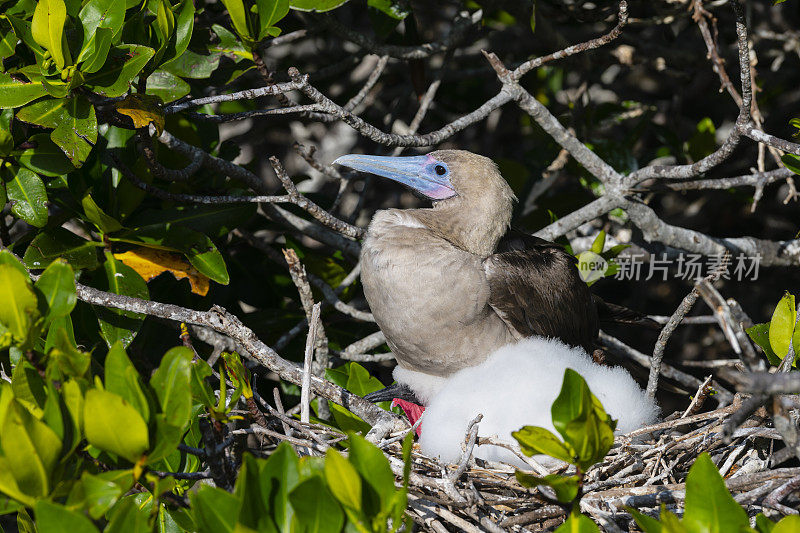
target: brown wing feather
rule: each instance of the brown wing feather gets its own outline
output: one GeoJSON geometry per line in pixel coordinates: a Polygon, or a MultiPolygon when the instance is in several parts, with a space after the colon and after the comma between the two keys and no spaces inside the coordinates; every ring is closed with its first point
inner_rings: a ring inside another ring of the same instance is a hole
{"type": "Polygon", "coordinates": [[[596,306],[588,287],[579,277],[575,259],[558,245],[535,237],[514,235],[501,248],[509,250],[494,254],[485,260],[484,265],[490,288],[490,304],[518,337],[526,337],[534,335],[559,338],[568,345],[581,346],[591,352],[598,333],[598,319],[596,306]]]}

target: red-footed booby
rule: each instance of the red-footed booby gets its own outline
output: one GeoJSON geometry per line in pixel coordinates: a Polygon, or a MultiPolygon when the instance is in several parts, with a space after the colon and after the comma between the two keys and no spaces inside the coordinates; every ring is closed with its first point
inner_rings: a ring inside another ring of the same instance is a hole
{"type": "MultiPolygon", "coordinates": [[[[337,164],[398,181],[433,201],[433,208],[378,210],[370,223],[361,251],[361,278],[366,298],[376,321],[398,362],[393,376],[400,385],[405,385],[426,405],[448,377],[461,370],[478,365],[499,348],[528,337],[537,336],[559,339],[568,346],[581,347],[591,353],[598,334],[598,324],[605,314],[614,320],[637,321],[635,314],[594,297],[578,273],[576,259],[555,243],[509,230],[515,196],[491,159],[462,150],[438,150],[425,155],[405,157],[346,155],[335,160],[337,164]]],[[[390,387],[369,396],[374,401],[411,397],[399,387],[390,387]]]]}

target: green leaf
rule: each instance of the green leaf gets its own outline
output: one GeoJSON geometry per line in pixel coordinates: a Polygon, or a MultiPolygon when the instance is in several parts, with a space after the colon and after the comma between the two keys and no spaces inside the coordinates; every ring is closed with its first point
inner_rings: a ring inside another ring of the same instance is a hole
{"type": "Polygon", "coordinates": [[[83,434],[83,414],[84,396],[78,381],[71,379],[62,383],[61,395],[72,419],[77,432],[81,435],[83,434]]]}
{"type": "Polygon", "coordinates": [[[555,533],[600,533],[598,526],[588,517],[577,512],[573,512],[566,521],[565,523],[555,530],[555,533]]]}
{"type": "Polygon", "coordinates": [[[371,426],[362,419],[345,408],[333,402],[329,402],[329,407],[335,423],[338,428],[343,431],[348,432],[367,433],[371,426]]]}
{"type": "Polygon", "coordinates": [[[47,307],[46,321],[50,322],[56,318],[68,315],[75,306],[77,299],[74,272],[67,262],[63,260],[56,260],[49,265],[34,285],[44,297],[47,307]]]}
{"type": "MultiPolygon", "coordinates": [[[[144,319],[144,315],[124,310],[93,306],[100,325],[101,334],[109,347],[119,341],[126,348],[134,339],[144,319]]],[[[115,294],[149,300],[149,293],[145,280],[134,270],[115,258],[110,252],[105,252],[106,260],[104,264],[104,269],[109,291],[115,294]]]]}
{"type": "Polygon", "coordinates": [[[56,319],[51,323],[48,333],[46,344],[46,352],[48,356],[48,366],[52,363],[56,365],[64,376],[71,377],[81,377],[85,375],[91,362],[91,355],[78,349],[75,342],[71,318],[67,315],[56,319]]]}
{"type": "Polygon", "coordinates": [[[575,460],[574,453],[567,444],[563,442],[551,432],[545,428],[533,426],[525,426],[518,431],[512,432],[512,436],[519,442],[522,452],[529,456],[537,454],[544,454],[555,458],[565,462],[571,463],[575,460]]]}
{"type": "Polygon", "coordinates": [[[374,392],[383,388],[382,383],[368,372],[364,367],[354,362],[349,364],[348,368],[349,370],[347,383],[345,388],[357,395],[362,396],[374,392]]]}
{"type": "Polygon", "coordinates": [[[530,487],[535,487],[541,485],[552,487],[558,500],[563,503],[568,503],[574,501],[578,494],[579,484],[581,480],[580,476],[575,475],[571,476],[564,476],[557,474],[553,474],[542,477],[536,476],[519,471],[515,471],[516,478],[523,486],[530,487]]]}
{"type": "Polygon", "coordinates": [[[247,22],[247,12],[243,0],[221,0],[225,7],[227,9],[235,30],[240,37],[244,40],[251,40],[251,36],[249,30],[247,22]]]}
{"type": "Polygon", "coordinates": [[[551,410],[554,426],[559,433],[566,438],[565,431],[568,424],[574,420],[587,416],[591,409],[591,399],[588,387],[583,379],[578,373],[571,369],[567,369],[564,374],[561,391],[552,406],[551,410]]]}
{"type": "Polygon", "coordinates": [[[94,475],[84,471],[81,476],[79,482],[74,485],[70,493],[69,501],[80,501],[93,519],[98,519],[106,513],[133,484],[133,475],[131,470],[114,470],[94,475]]]}
{"type": "Polygon", "coordinates": [[[15,367],[12,373],[11,387],[14,394],[15,399],[37,418],[41,418],[45,407],[47,391],[44,380],[39,374],[37,370],[26,360],[22,360],[15,367]]]}
{"type": "Polygon", "coordinates": [[[169,456],[177,450],[177,447],[180,443],[186,428],[168,423],[164,413],[156,413],[154,417],[156,429],[156,438],[149,454],[147,464],[151,465],[156,463],[169,456]]]}
{"type": "Polygon", "coordinates": [[[127,496],[111,509],[109,518],[109,522],[106,528],[106,532],[121,533],[151,533],[152,529],[149,523],[150,515],[149,510],[140,504],[136,496],[127,496]]]}
{"type": "Polygon", "coordinates": [[[255,204],[230,204],[226,205],[213,205],[203,206],[199,205],[166,207],[161,209],[144,209],[134,214],[125,222],[128,227],[149,231],[147,227],[161,225],[178,225],[187,227],[195,231],[216,237],[222,237],[228,234],[237,227],[244,224],[253,217],[256,211],[255,204]]]}
{"type": "Polygon", "coordinates": [[[646,533],[662,533],[662,524],[657,520],[631,507],[626,507],[626,510],[631,513],[637,525],[646,533]]]}
{"type": "Polygon", "coordinates": [[[68,509],[64,506],[49,502],[45,500],[41,500],[36,503],[34,510],[36,519],[37,532],[42,533],[60,533],[66,531],[73,533],[99,533],[99,531],[89,519],[84,515],[68,509]]]}
{"type": "Polygon", "coordinates": [[[104,67],[95,73],[87,74],[85,82],[90,89],[108,97],[122,96],[128,89],[132,81],[155,54],[155,50],[146,46],[131,44],[124,44],[115,47],[106,62],[104,67]]]}
{"type": "Polygon", "coordinates": [[[776,366],[780,364],[781,360],[772,349],[769,339],[769,335],[770,323],[763,323],[761,324],[756,324],[745,330],[748,335],[764,352],[770,364],[776,366]]]}
{"type": "Polygon", "coordinates": [[[603,251],[605,245],[606,235],[605,231],[601,230],[598,234],[593,243],[591,247],[591,251],[597,254],[601,254],[603,251]]]}
{"type": "Polygon", "coordinates": [[[175,32],[175,49],[169,55],[170,58],[180,57],[187,49],[193,33],[193,27],[195,15],[195,8],[193,0],[182,0],[176,23],[175,32]]]}
{"type": "Polygon", "coordinates": [[[551,409],[553,425],[578,456],[578,465],[584,470],[603,458],[613,444],[614,438],[613,432],[615,425],[605,412],[600,402],[590,391],[584,379],[572,369],[566,369],[562,388],[551,409]]]}
{"type": "Polygon", "coordinates": [[[31,28],[33,39],[42,47],[50,52],[58,70],[63,69],[65,65],[71,61],[69,52],[64,34],[64,26],[67,17],[65,4],[63,0],[39,0],[34,11],[31,28]]]}
{"type": "Polygon", "coordinates": [[[142,417],[145,422],[150,421],[150,410],[148,401],[142,387],[140,374],[133,365],[127,355],[121,342],[115,342],[106,356],[104,368],[106,373],[104,382],[106,390],[119,396],[129,403],[142,417]]]}
{"type": "Polygon", "coordinates": [[[0,107],[2,109],[19,107],[47,94],[45,87],[40,83],[19,81],[6,73],[0,73],[0,107]]]}
{"type": "Polygon", "coordinates": [[[98,126],[94,107],[86,99],[76,97],[67,99],[67,104],[65,108],[66,116],[64,120],[51,134],[51,138],[64,152],[75,167],[79,168],[88,157],[97,140],[98,126]]]}
{"type": "Polygon", "coordinates": [[[344,525],[344,514],[340,506],[327,487],[323,479],[318,476],[311,476],[293,489],[289,496],[290,502],[296,513],[299,531],[311,533],[339,533],[344,525]]]}
{"type": "Polygon", "coordinates": [[[158,397],[167,423],[176,427],[184,428],[188,425],[192,407],[190,382],[193,354],[192,350],[183,346],[170,349],[163,357],[159,366],[150,381],[150,385],[155,391],[158,397]]]}
{"type": "MultiPolygon", "coordinates": [[[[11,154],[15,143],[11,124],[15,114],[14,109],[6,109],[1,111],[0,112],[0,157],[6,156],[11,154]]],[[[1,182],[0,184],[0,205],[5,205],[5,189],[1,182]]]]}
{"type": "Polygon", "coordinates": [[[88,0],[83,6],[78,16],[83,27],[84,33],[83,47],[86,48],[87,44],[99,30],[104,28],[109,29],[115,42],[122,29],[125,17],[125,3],[118,0],[88,0]]]}
{"type": "Polygon", "coordinates": [[[110,50],[113,37],[111,28],[101,28],[96,30],[82,49],[76,61],[80,66],[81,73],[89,74],[94,73],[104,66],[110,50]]]}
{"type": "Polygon", "coordinates": [[[171,102],[179,99],[189,94],[191,89],[188,83],[175,75],[163,70],[157,70],[148,77],[148,82],[146,94],[157,96],[165,103],[171,102]]]}
{"type": "MultiPolygon", "coordinates": [[[[36,527],[33,521],[25,509],[21,509],[17,514],[17,527],[18,533],[36,533],[36,527]]],[[[34,503],[29,506],[33,507],[34,503]]]]}
{"type": "Polygon", "coordinates": [[[17,117],[23,121],[54,129],[50,136],[52,141],[60,147],[75,167],[79,167],[88,156],[97,139],[97,122],[94,106],[85,98],[80,96],[70,98],[48,99],[33,103],[20,110],[17,117]]]}
{"type": "Polygon", "coordinates": [[[686,482],[686,496],[683,523],[689,531],[734,532],[748,528],[749,522],[747,514],[744,510],[733,498],[726,488],[723,478],[707,453],[703,453],[695,461],[689,472],[686,482]]]}
{"type": "MultiPolygon", "coordinates": [[[[27,506],[32,507],[35,505],[36,499],[22,491],[23,490],[19,487],[10,467],[9,462],[5,457],[0,456],[0,493],[1,493],[27,506]]],[[[12,502],[8,502],[7,506],[12,512],[16,510],[12,502]]],[[[20,506],[19,511],[24,512],[24,507],[20,506]]]]}
{"type": "Polygon", "coordinates": [[[795,296],[787,292],[778,303],[773,313],[769,329],[769,339],[772,349],[779,358],[783,359],[788,353],[796,322],[796,315],[795,296]]]}
{"type": "Polygon", "coordinates": [[[156,29],[159,36],[160,40],[165,46],[171,37],[174,30],[175,24],[174,15],[167,0],[155,0],[156,6],[156,29]]]}
{"type": "Polygon", "coordinates": [[[4,302],[0,306],[0,322],[20,343],[29,340],[30,332],[39,317],[38,302],[36,295],[31,287],[30,280],[26,274],[22,274],[17,267],[6,264],[0,264],[0,302],[4,302]]]}
{"type": "Polygon", "coordinates": [[[756,530],[760,533],[772,533],[774,529],[776,524],[762,513],[759,513],[755,518],[756,530]]]}
{"type": "Polygon", "coordinates": [[[28,105],[19,111],[16,116],[19,120],[49,128],[54,128],[58,126],[60,121],[64,118],[65,114],[64,110],[69,99],[58,99],[48,98],[28,105]]]}
{"type": "Polygon", "coordinates": [[[800,516],[796,515],[789,515],[791,516],[786,516],[779,521],[772,530],[772,533],[797,533],[800,529],[800,516]]]}
{"type": "Polygon", "coordinates": [[[696,127],[696,131],[687,143],[687,150],[692,161],[698,161],[710,154],[716,149],[716,129],[713,122],[710,118],[706,117],[699,121],[696,127]]]}
{"type": "MultiPolygon", "coordinates": [[[[17,37],[33,52],[37,65],[32,65],[31,68],[22,72],[27,78],[34,82],[38,81],[42,77],[40,67],[44,58],[45,51],[37,44],[32,35],[30,21],[25,20],[30,14],[30,9],[26,9],[15,16],[8,10],[6,15],[7,19],[11,24],[17,37]]],[[[16,5],[23,5],[25,2],[20,2],[16,5]]]]}
{"type": "Polygon", "coordinates": [[[82,198],[81,204],[88,220],[104,233],[110,233],[119,230],[123,227],[119,221],[108,215],[99,207],[90,194],[88,194],[82,198]]]}
{"type": "Polygon", "coordinates": [[[96,267],[99,263],[97,257],[97,248],[92,242],[86,240],[63,228],[52,228],[34,238],[26,250],[23,259],[24,264],[29,268],[36,269],[44,269],[58,258],[62,258],[68,262],[74,270],[89,269],[96,267]]]}
{"type": "Polygon", "coordinates": [[[197,79],[204,79],[210,77],[219,65],[220,58],[220,54],[202,55],[187,49],[181,55],[167,63],[161,65],[161,69],[174,75],[182,78],[197,79]]]}
{"type": "Polygon", "coordinates": [[[233,495],[221,489],[204,484],[195,492],[190,494],[192,512],[200,533],[228,533],[233,532],[241,507],[241,501],[233,495]]]}
{"type": "Polygon", "coordinates": [[[47,194],[44,184],[37,174],[26,168],[18,168],[11,179],[5,183],[8,200],[12,202],[11,211],[15,216],[36,227],[44,227],[48,221],[47,194]]]}
{"type": "Polygon", "coordinates": [[[272,515],[279,530],[288,533],[291,529],[292,518],[295,512],[289,504],[288,494],[297,484],[299,480],[298,459],[292,447],[283,441],[262,466],[260,477],[262,495],[272,508],[272,515]]]}
{"type": "MultiPolygon", "coordinates": [[[[396,0],[368,0],[368,7],[376,10],[384,15],[386,20],[386,25],[380,24],[380,29],[375,29],[378,33],[385,37],[395,28],[398,23],[406,18],[411,13],[408,9],[408,5],[404,5],[396,0]]],[[[376,21],[373,17],[373,26],[376,26],[376,21]]]]}
{"type": "Polygon", "coordinates": [[[791,154],[786,154],[781,157],[781,160],[786,167],[792,172],[796,174],[800,174],[800,159],[797,155],[791,154]]]}
{"type": "Polygon", "coordinates": [[[10,23],[6,20],[0,20],[0,60],[13,56],[17,45],[18,39],[14,30],[10,23]]]}
{"type": "MultiPolygon", "coordinates": [[[[17,401],[12,399],[5,405],[5,412],[0,425],[0,441],[6,465],[0,465],[0,469],[8,468],[21,492],[39,498],[47,496],[50,491],[50,476],[57,463],[62,446],[62,442],[53,430],[35,417],[17,401]]],[[[4,395],[11,392],[5,387],[4,395]]]]}
{"type": "Polygon", "coordinates": [[[380,511],[388,509],[390,503],[395,493],[394,477],[388,461],[382,451],[357,434],[349,434],[349,461],[355,468],[365,483],[362,488],[366,508],[365,512],[372,516],[377,515],[380,511]],[[377,501],[372,501],[374,496],[377,496],[377,501]]]}
{"type": "MultiPolygon", "coordinates": [[[[242,45],[235,35],[224,27],[214,23],[211,27],[213,31],[219,38],[219,43],[208,45],[208,51],[212,53],[220,53],[229,56],[236,62],[246,59],[253,60],[252,52],[242,45]]],[[[246,67],[248,69],[253,67],[246,67]]]]}
{"type": "Polygon", "coordinates": [[[337,8],[346,3],[349,0],[290,0],[290,8],[299,11],[305,11],[326,12],[337,8]]]}
{"type": "Polygon", "coordinates": [[[212,374],[212,370],[208,363],[201,358],[192,361],[191,372],[191,391],[194,400],[201,403],[204,407],[212,407],[217,403],[211,387],[205,379],[212,374]]]}
{"type": "Polygon", "coordinates": [[[70,161],[63,150],[51,139],[51,135],[46,133],[39,133],[31,137],[27,143],[33,147],[26,148],[20,152],[15,154],[17,161],[24,166],[33,171],[44,176],[55,177],[61,176],[69,173],[75,170],[75,166],[70,161]]]}
{"type": "Polygon", "coordinates": [[[259,39],[264,39],[267,35],[270,27],[271,27],[286,16],[289,10],[289,0],[256,0],[258,12],[259,25],[258,32],[259,39]]]}
{"type": "Polygon", "coordinates": [[[7,265],[14,268],[21,274],[26,277],[28,277],[28,272],[22,262],[20,262],[14,254],[4,247],[3,249],[0,249],[0,265],[7,265]]]}
{"type": "Polygon", "coordinates": [[[260,480],[260,465],[265,462],[258,460],[249,453],[245,453],[242,459],[242,463],[233,493],[241,502],[241,509],[238,519],[238,525],[253,531],[276,533],[278,529],[272,518],[273,513],[284,513],[282,506],[286,505],[286,501],[279,501],[271,502],[262,491],[260,480]]]}
{"type": "Polygon", "coordinates": [[[349,462],[338,452],[331,448],[327,450],[324,469],[325,477],[328,485],[333,495],[343,506],[352,510],[361,511],[362,493],[362,484],[360,476],[354,466],[349,462]]]}
{"type": "Polygon", "coordinates": [[[112,453],[135,463],[142,457],[149,447],[149,438],[147,426],[139,412],[120,396],[101,389],[91,389],[86,392],[83,415],[85,436],[89,443],[102,450],[112,453]]]}

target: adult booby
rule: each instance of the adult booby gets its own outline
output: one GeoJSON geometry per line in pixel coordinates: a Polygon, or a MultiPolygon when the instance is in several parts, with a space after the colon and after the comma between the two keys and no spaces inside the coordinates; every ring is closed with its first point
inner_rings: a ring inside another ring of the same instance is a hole
{"type": "Polygon", "coordinates": [[[366,298],[376,321],[398,362],[393,376],[401,387],[390,387],[369,396],[372,401],[415,397],[426,405],[449,375],[479,364],[498,348],[531,336],[554,338],[592,353],[602,319],[637,321],[636,315],[593,296],[579,274],[575,258],[557,244],[509,229],[515,195],[491,159],[462,150],[437,150],[426,155],[403,157],[344,155],[333,163],[398,181],[433,201],[433,208],[378,210],[370,223],[361,251],[361,278],[366,298]]]}

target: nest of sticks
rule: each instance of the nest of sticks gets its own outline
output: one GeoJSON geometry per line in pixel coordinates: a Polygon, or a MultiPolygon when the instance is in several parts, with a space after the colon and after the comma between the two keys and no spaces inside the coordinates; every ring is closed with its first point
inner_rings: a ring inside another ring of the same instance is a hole
{"type": "MultiPolygon", "coordinates": [[[[617,437],[608,455],[585,473],[580,509],[607,531],[639,531],[627,508],[631,507],[656,517],[661,506],[679,514],[684,510],[686,473],[700,454],[708,453],[719,469],[736,501],[752,516],[762,512],[774,518],[787,514],[797,514],[800,502],[800,469],[797,465],[796,443],[787,443],[787,434],[775,428],[782,417],[800,407],[797,396],[776,396],[769,406],[771,413],[761,404],[764,397],[736,394],[730,404],[711,410],[703,409],[715,393],[710,375],[699,387],[688,408],[665,417],[664,421],[617,437]]],[[[479,416],[468,426],[460,461],[454,465],[443,465],[421,453],[417,444],[412,448],[407,512],[422,531],[452,531],[551,531],[564,522],[569,512],[568,507],[558,503],[547,487],[527,488],[516,481],[514,467],[473,458],[472,451],[477,444],[494,444],[509,448],[530,465],[530,471],[538,475],[571,473],[567,465],[548,465],[522,454],[519,448],[495,438],[479,436],[480,420],[479,416]]],[[[274,443],[287,439],[300,454],[322,455],[327,448],[346,438],[345,434],[327,426],[302,422],[262,402],[282,430],[266,430],[256,425],[238,432],[268,433],[274,443]]],[[[404,467],[402,441],[412,428],[386,434],[379,443],[400,483],[404,467]]]]}

